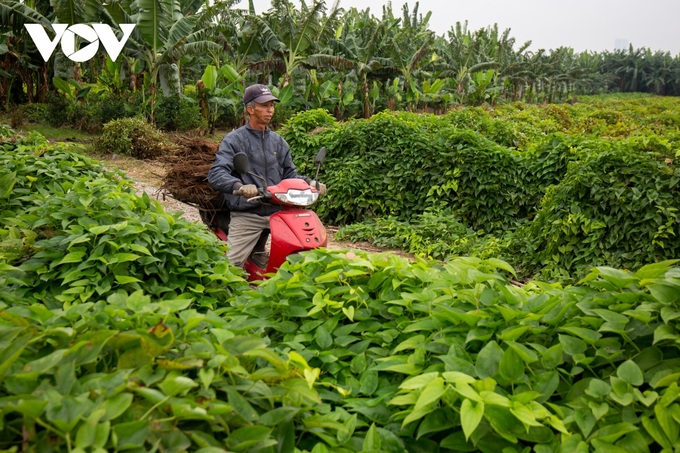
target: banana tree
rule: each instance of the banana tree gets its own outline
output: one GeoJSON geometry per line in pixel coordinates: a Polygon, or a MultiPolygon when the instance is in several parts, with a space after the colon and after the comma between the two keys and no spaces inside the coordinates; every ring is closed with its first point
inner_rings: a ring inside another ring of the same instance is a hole
{"type": "Polygon", "coordinates": [[[302,0],[300,11],[296,10],[289,0],[273,0],[271,9],[260,17],[255,17],[262,48],[269,52],[269,56],[254,65],[253,69],[269,68],[281,72],[282,78],[280,87],[284,88],[290,84],[295,71],[302,66],[304,59],[315,52],[334,35],[341,11],[338,6],[339,0],[336,1],[327,14],[324,0],[316,0],[309,6],[302,0]]]}
{"type": "MultiPolygon", "coordinates": [[[[200,22],[197,16],[184,14],[193,14],[194,9],[187,7],[187,3],[176,0],[137,0],[133,2],[125,1],[112,1],[104,5],[111,21],[115,23],[135,23],[136,27],[124,51],[127,55],[136,57],[144,62],[148,83],[148,102],[151,120],[154,121],[154,110],[161,73],[166,80],[179,80],[179,62],[181,57],[188,53],[199,53],[219,50],[220,46],[211,39],[211,28],[200,22]]],[[[196,7],[201,6],[201,1],[188,2],[196,7]]]]}
{"type": "Polygon", "coordinates": [[[371,107],[372,103],[371,94],[372,86],[369,82],[370,76],[382,68],[394,66],[392,60],[386,57],[386,50],[390,37],[389,32],[398,25],[400,19],[385,19],[377,22],[368,10],[360,12],[352,7],[344,17],[344,25],[338,28],[335,38],[332,43],[332,50],[327,54],[314,54],[304,60],[305,65],[318,68],[324,67],[339,70],[351,71],[359,82],[363,96],[363,118],[369,118],[372,113],[371,107]]]}
{"type": "Polygon", "coordinates": [[[427,110],[430,105],[434,107],[436,113],[441,113],[445,104],[451,100],[451,94],[446,92],[443,90],[447,82],[445,79],[436,78],[435,80],[425,79],[422,83],[422,92],[420,100],[421,100],[423,109],[427,110]]]}
{"type": "Polygon", "coordinates": [[[330,110],[338,104],[341,100],[339,94],[339,85],[337,78],[337,74],[334,78],[331,73],[325,74],[320,78],[317,71],[312,69],[308,72],[309,80],[307,85],[305,94],[307,106],[310,109],[322,108],[330,110]],[[327,74],[331,78],[326,78],[327,74]]]}
{"type": "Polygon", "coordinates": [[[211,2],[201,7],[201,14],[197,16],[198,21],[196,25],[196,29],[207,28],[212,29],[212,39],[220,47],[210,47],[205,53],[193,56],[208,61],[219,70],[223,61],[227,62],[241,74],[263,54],[257,32],[256,15],[252,1],[249,10],[238,9],[232,8],[239,0],[222,0],[218,2],[211,2]]]}
{"type": "Polygon", "coordinates": [[[51,24],[55,22],[71,24],[90,21],[99,9],[98,3],[92,0],[77,0],[25,1],[1,0],[0,5],[0,24],[3,34],[3,42],[7,47],[0,66],[3,78],[3,95],[7,96],[5,102],[9,101],[9,90],[14,87],[22,91],[25,84],[29,101],[37,100],[43,103],[50,85],[49,68],[64,68],[54,75],[66,75],[79,77],[79,66],[64,58],[61,49],[57,49],[57,55],[54,60],[63,62],[55,65],[50,61],[44,61],[24,28],[24,24],[41,24],[47,31],[52,28],[51,24]]]}
{"type": "Polygon", "coordinates": [[[489,70],[474,72],[471,77],[471,82],[470,91],[468,96],[470,101],[474,105],[479,105],[485,103],[493,103],[503,87],[493,84],[496,77],[496,71],[493,69],[487,69],[489,70]]]}
{"type": "MultiPolygon", "coordinates": [[[[400,27],[395,28],[396,32],[388,41],[387,53],[394,65],[394,69],[398,71],[404,82],[405,97],[411,109],[416,108],[423,94],[419,86],[420,66],[436,60],[436,55],[432,50],[432,45],[435,39],[435,33],[428,29],[428,24],[431,12],[427,13],[423,19],[418,14],[418,4],[417,2],[412,13],[407,3],[403,5],[403,16],[400,27]]],[[[384,13],[386,17],[391,18],[391,8],[387,7],[384,13]]]]}
{"type": "Polygon", "coordinates": [[[241,86],[243,77],[236,69],[229,65],[224,65],[219,69],[213,65],[207,65],[198,85],[198,95],[201,105],[202,112],[209,125],[209,133],[213,134],[221,109],[225,109],[229,108],[234,109],[240,108],[241,104],[241,86]]]}

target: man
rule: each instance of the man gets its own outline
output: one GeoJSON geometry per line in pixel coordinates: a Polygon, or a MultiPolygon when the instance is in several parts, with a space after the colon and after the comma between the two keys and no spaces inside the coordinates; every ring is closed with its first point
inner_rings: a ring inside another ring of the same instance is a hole
{"type": "MultiPolygon", "coordinates": [[[[258,243],[263,231],[269,228],[269,216],[281,208],[275,205],[256,202],[248,202],[248,198],[258,195],[258,188],[263,189],[267,186],[277,184],[284,179],[294,178],[303,179],[309,183],[311,179],[297,174],[290,153],[290,147],[283,137],[271,130],[269,126],[275,111],[275,102],[279,101],[266,85],[256,84],[245,88],[243,100],[248,118],[247,124],[227,134],[221,142],[214,163],[208,173],[208,180],[212,187],[224,194],[231,214],[228,236],[228,259],[234,266],[242,266],[251,254],[258,243]],[[248,156],[251,172],[262,177],[266,182],[247,174],[236,173],[233,166],[234,155],[242,151],[248,156]],[[242,196],[232,195],[234,190],[241,190],[242,196]]],[[[326,186],[318,183],[318,189],[321,194],[325,192],[326,186]]]]}

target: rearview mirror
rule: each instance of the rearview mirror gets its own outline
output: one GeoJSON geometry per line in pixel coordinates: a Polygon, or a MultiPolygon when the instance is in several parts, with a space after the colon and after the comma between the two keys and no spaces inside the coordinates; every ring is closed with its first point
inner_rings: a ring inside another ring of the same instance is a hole
{"type": "Polygon", "coordinates": [[[315,165],[317,166],[321,165],[321,164],[325,158],[326,154],[326,148],[324,147],[322,147],[317,154],[315,158],[315,165]]]}
{"type": "Polygon", "coordinates": [[[246,154],[241,152],[234,155],[233,164],[235,171],[241,174],[247,174],[249,171],[249,160],[246,154]]]}

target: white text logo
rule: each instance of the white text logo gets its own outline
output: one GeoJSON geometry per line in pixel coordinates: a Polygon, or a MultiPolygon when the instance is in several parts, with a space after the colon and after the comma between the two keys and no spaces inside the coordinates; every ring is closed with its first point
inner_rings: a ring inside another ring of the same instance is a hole
{"type": "Polygon", "coordinates": [[[110,26],[106,24],[76,24],[69,26],[65,24],[51,24],[56,36],[51,41],[41,24],[24,24],[42,57],[46,61],[50,58],[59,42],[61,42],[61,48],[65,56],[75,62],[84,62],[92,59],[99,49],[99,41],[103,45],[110,58],[115,62],[135,27],[135,24],[120,24],[123,35],[119,41],[110,26]],[[76,35],[91,44],[76,51],[76,35]]]}

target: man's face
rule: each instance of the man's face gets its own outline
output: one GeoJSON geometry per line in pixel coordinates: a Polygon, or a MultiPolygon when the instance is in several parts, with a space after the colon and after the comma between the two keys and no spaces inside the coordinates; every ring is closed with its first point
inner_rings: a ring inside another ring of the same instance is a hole
{"type": "Polygon", "coordinates": [[[254,107],[248,107],[248,111],[251,118],[251,122],[255,122],[262,125],[268,125],[271,121],[273,117],[275,109],[275,102],[274,100],[263,103],[259,103],[255,102],[254,107]]]}

